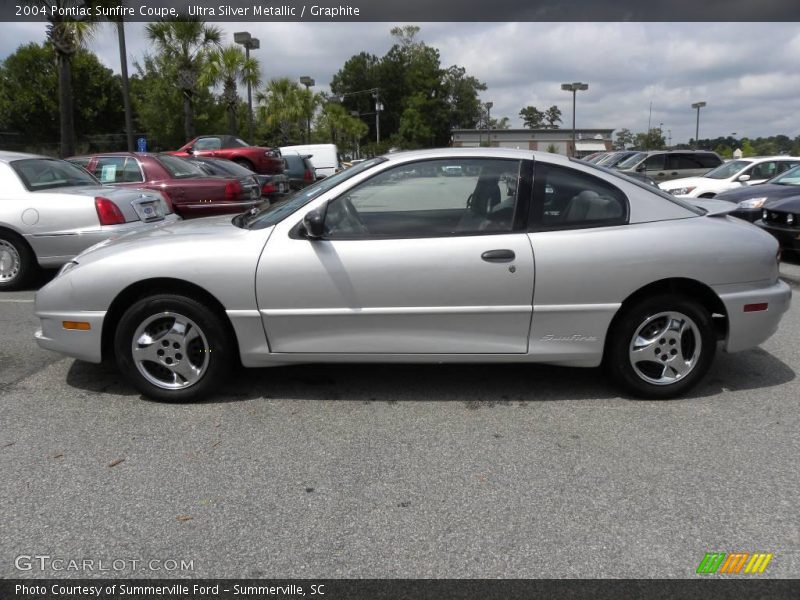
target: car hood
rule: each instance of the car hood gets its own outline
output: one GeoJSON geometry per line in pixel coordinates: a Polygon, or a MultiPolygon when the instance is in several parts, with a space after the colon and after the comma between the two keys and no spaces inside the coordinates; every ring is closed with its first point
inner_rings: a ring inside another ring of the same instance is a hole
{"type": "MultiPolygon", "coordinates": [[[[75,259],[79,264],[85,264],[115,253],[154,247],[168,244],[187,248],[194,247],[193,255],[200,255],[203,249],[209,248],[222,240],[246,236],[249,231],[233,225],[231,215],[216,216],[176,222],[134,231],[120,236],[108,239],[87,249],[75,259]]],[[[190,253],[186,260],[192,259],[190,253]]]]}
{"type": "Polygon", "coordinates": [[[800,194],[793,196],[779,199],[771,201],[767,204],[765,204],[765,208],[784,212],[800,213],[800,194]]]}
{"type": "Polygon", "coordinates": [[[708,184],[710,180],[708,178],[700,177],[688,177],[686,178],[674,179],[663,182],[658,185],[662,189],[671,189],[694,186],[696,187],[708,184]]]}
{"type": "Polygon", "coordinates": [[[727,191],[716,196],[716,199],[737,203],[741,201],[753,198],[765,197],[770,200],[798,195],[800,195],[800,186],[794,186],[764,183],[766,184],[747,186],[733,190],[727,191]]]}

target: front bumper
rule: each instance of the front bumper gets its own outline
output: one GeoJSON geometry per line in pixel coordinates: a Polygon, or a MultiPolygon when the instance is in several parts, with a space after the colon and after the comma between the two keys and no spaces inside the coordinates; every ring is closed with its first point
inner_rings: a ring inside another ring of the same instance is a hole
{"type": "Polygon", "coordinates": [[[718,293],[728,313],[729,328],[728,337],[725,344],[725,349],[729,352],[736,352],[758,346],[774,334],[777,330],[782,316],[789,308],[791,300],[791,289],[788,284],[780,280],[770,286],[747,289],[740,289],[733,291],[718,293]],[[745,312],[745,305],[764,303],[768,305],[767,310],[755,312],[745,312]]]}
{"type": "Polygon", "coordinates": [[[100,363],[102,359],[102,327],[106,312],[102,311],[87,312],[83,311],[74,311],[70,312],[36,312],[41,322],[41,328],[35,332],[36,342],[40,347],[82,360],[94,363],[100,363]],[[88,331],[65,329],[63,325],[65,321],[87,322],[91,325],[88,331]]]}
{"type": "Polygon", "coordinates": [[[775,226],[773,223],[767,224],[762,220],[758,220],[755,224],[775,237],[781,248],[795,251],[800,250],[800,229],[796,228],[775,226]]]}

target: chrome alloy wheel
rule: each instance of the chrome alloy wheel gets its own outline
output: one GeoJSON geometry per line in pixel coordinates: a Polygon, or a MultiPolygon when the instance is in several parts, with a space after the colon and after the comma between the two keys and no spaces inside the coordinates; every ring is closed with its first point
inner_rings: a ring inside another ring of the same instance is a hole
{"type": "Polygon", "coordinates": [[[0,281],[11,281],[17,277],[21,268],[21,258],[17,250],[14,245],[4,239],[0,239],[0,281]]]}
{"type": "Polygon", "coordinates": [[[637,329],[632,338],[629,348],[629,359],[634,371],[638,377],[651,384],[663,386],[669,385],[685,378],[697,366],[702,350],[702,341],[699,329],[695,322],[688,316],[679,312],[670,311],[661,313],[648,317],[637,329]]]}
{"type": "Polygon", "coordinates": [[[157,387],[168,390],[185,389],[197,383],[207,370],[209,362],[209,345],[205,335],[196,323],[184,316],[173,312],[163,312],[151,316],[139,325],[133,337],[132,348],[132,356],[137,369],[145,379],[157,387]]]}

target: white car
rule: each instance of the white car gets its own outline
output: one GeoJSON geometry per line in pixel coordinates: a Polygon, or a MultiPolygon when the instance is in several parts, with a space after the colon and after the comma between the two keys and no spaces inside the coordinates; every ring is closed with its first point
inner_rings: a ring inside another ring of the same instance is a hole
{"type": "Polygon", "coordinates": [[[672,180],[659,184],[660,188],[675,196],[693,198],[711,198],[725,191],[739,188],[745,185],[752,185],[764,182],[800,164],[800,158],[784,156],[776,157],[758,157],[738,159],[727,162],[699,177],[691,177],[672,180]]]}

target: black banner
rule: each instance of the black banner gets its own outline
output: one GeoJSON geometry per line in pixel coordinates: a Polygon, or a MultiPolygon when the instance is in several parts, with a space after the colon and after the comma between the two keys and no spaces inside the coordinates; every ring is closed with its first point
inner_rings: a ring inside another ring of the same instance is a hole
{"type": "Polygon", "coordinates": [[[549,22],[589,21],[594,22],[644,21],[665,22],[745,22],[800,21],[800,2],[796,0],[702,0],[652,0],[645,2],[638,0],[464,0],[266,0],[118,0],[114,2],[94,0],[0,0],[0,21],[34,21],[82,19],[141,21],[148,22],[166,18],[194,17],[213,22],[240,21],[286,22],[290,21],[335,22],[496,22],[518,21],[549,22]]]}
{"type": "Polygon", "coordinates": [[[695,600],[728,599],[732,600],[800,598],[800,580],[739,579],[704,579],[699,577],[691,580],[390,580],[310,580],[306,579],[288,580],[120,580],[102,579],[68,580],[0,580],[0,600],[262,600],[307,598],[317,600],[487,600],[584,598],[601,599],[695,600]]]}

